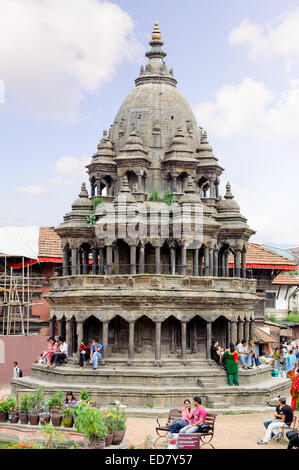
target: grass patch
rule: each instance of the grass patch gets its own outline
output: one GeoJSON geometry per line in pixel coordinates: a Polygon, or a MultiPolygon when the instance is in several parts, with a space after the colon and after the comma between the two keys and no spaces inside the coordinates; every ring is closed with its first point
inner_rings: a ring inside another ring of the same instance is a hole
{"type": "Polygon", "coordinates": [[[236,415],[247,414],[251,414],[254,412],[250,411],[231,411],[227,412],[223,412],[222,415],[236,415]]]}
{"type": "Polygon", "coordinates": [[[284,319],[284,321],[289,322],[294,322],[299,323],[299,312],[295,312],[290,314],[284,319]]]}

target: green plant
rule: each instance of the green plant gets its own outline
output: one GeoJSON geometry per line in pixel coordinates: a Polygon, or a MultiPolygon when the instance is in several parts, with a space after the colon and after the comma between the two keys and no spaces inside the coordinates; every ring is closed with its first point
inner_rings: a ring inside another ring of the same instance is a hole
{"type": "Polygon", "coordinates": [[[288,314],[286,318],[285,317],[284,321],[289,322],[299,323],[299,312],[295,312],[288,314]]]}
{"type": "Polygon", "coordinates": [[[146,404],[147,407],[152,408],[153,408],[153,404],[146,404]]]}
{"type": "Polygon", "coordinates": [[[96,210],[98,206],[102,203],[102,199],[98,197],[94,197],[92,200],[93,208],[94,212],[96,210]]]}
{"type": "Polygon", "coordinates": [[[6,444],[3,448],[8,449],[40,449],[44,447],[33,440],[27,440],[29,441],[11,442],[6,444]]]}
{"type": "Polygon", "coordinates": [[[115,404],[110,408],[111,413],[115,416],[114,426],[114,430],[125,430],[126,426],[127,416],[125,412],[125,406],[120,404],[120,402],[116,401],[115,400],[115,404]]]}
{"type": "Polygon", "coordinates": [[[8,410],[8,406],[7,399],[6,395],[3,395],[0,399],[0,411],[3,412],[7,412],[8,410]]]}
{"type": "Polygon", "coordinates": [[[50,423],[46,423],[41,427],[41,431],[40,432],[45,434],[45,448],[48,449],[58,448],[60,443],[64,441],[66,439],[64,435],[60,432],[56,430],[58,429],[55,427],[50,423]]]}
{"type": "Polygon", "coordinates": [[[75,409],[71,407],[64,406],[62,409],[62,414],[63,418],[65,417],[74,416],[75,414],[75,409]]]}
{"type": "Polygon", "coordinates": [[[62,408],[64,404],[64,395],[63,391],[56,391],[54,395],[51,397],[49,397],[45,404],[50,410],[55,407],[60,408],[62,408]]]}
{"type": "Polygon", "coordinates": [[[29,409],[29,395],[27,394],[25,394],[21,396],[20,405],[20,412],[24,413],[28,413],[29,409]]]}
{"type": "Polygon", "coordinates": [[[88,403],[84,402],[81,402],[75,405],[76,415],[74,423],[76,428],[78,432],[82,432],[86,436],[89,441],[105,438],[108,434],[108,428],[105,422],[104,417],[102,413],[98,408],[90,407],[88,403]]]}
{"type": "Polygon", "coordinates": [[[13,394],[9,394],[6,399],[7,405],[7,411],[16,411],[17,409],[17,402],[15,397],[13,394]]]}
{"type": "Polygon", "coordinates": [[[275,314],[274,313],[268,314],[266,312],[265,317],[265,319],[273,322],[277,322],[277,319],[275,314]]]}
{"type": "Polygon", "coordinates": [[[94,226],[94,225],[96,221],[96,216],[92,214],[93,215],[89,215],[85,217],[85,219],[89,226],[94,226]]]}
{"type": "Polygon", "coordinates": [[[89,400],[89,395],[88,393],[85,389],[81,391],[80,394],[80,398],[82,401],[86,401],[89,400]]]}
{"type": "Polygon", "coordinates": [[[42,387],[41,386],[37,392],[35,392],[31,393],[28,397],[28,412],[31,413],[37,413],[40,409],[41,403],[43,399],[44,395],[44,392],[42,387]]]}
{"type": "Polygon", "coordinates": [[[170,206],[173,202],[174,197],[172,192],[168,189],[167,189],[164,194],[164,202],[168,205],[170,206]]]}
{"type": "Polygon", "coordinates": [[[149,197],[149,201],[156,202],[163,202],[163,198],[161,196],[158,192],[159,191],[154,190],[150,193],[149,197]]]}

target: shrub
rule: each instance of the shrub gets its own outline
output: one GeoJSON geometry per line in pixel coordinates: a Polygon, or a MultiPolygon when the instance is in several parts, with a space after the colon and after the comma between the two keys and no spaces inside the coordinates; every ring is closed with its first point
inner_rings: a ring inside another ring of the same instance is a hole
{"type": "Polygon", "coordinates": [[[95,197],[95,199],[94,197],[92,201],[93,207],[94,212],[101,203],[102,203],[102,199],[98,197],[95,197]]]}
{"type": "Polygon", "coordinates": [[[164,196],[164,202],[168,205],[170,206],[173,202],[173,198],[174,198],[173,194],[169,189],[165,191],[164,196]]]}
{"type": "Polygon", "coordinates": [[[29,409],[29,395],[27,394],[25,394],[21,396],[20,405],[20,411],[23,413],[28,413],[29,409]]]}
{"type": "Polygon", "coordinates": [[[82,432],[86,436],[89,441],[105,438],[108,434],[108,428],[105,422],[104,416],[98,408],[90,407],[88,403],[82,402],[75,405],[76,415],[74,423],[76,428],[78,432],[82,432]]]}
{"type": "Polygon", "coordinates": [[[17,409],[17,402],[15,397],[13,394],[9,394],[6,399],[7,405],[7,411],[16,411],[17,409]]]}
{"type": "Polygon", "coordinates": [[[114,429],[112,430],[125,430],[126,426],[127,416],[125,412],[125,406],[120,404],[120,402],[116,401],[115,400],[115,404],[110,408],[111,413],[115,416],[114,421],[114,429]]]}
{"type": "Polygon", "coordinates": [[[35,413],[39,412],[41,404],[42,401],[44,396],[44,392],[42,386],[41,388],[40,386],[39,391],[32,393],[28,396],[28,411],[31,413],[35,413]]]}
{"type": "Polygon", "coordinates": [[[7,399],[6,395],[3,395],[0,399],[0,411],[5,412],[9,411],[8,410],[8,406],[7,399]]]}
{"type": "Polygon", "coordinates": [[[62,391],[56,391],[54,395],[51,398],[50,396],[46,402],[46,405],[50,410],[55,407],[60,408],[60,409],[63,407],[64,403],[64,392],[62,391]]]}
{"type": "Polygon", "coordinates": [[[83,401],[88,401],[89,399],[89,395],[88,393],[85,389],[81,391],[80,394],[80,399],[83,401]]]}
{"type": "Polygon", "coordinates": [[[158,192],[159,191],[154,190],[150,193],[149,197],[149,201],[156,202],[163,202],[163,199],[158,192]]]}
{"type": "Polygon", "coordinates": [[[284,321],[289,322],[299,323],[299,312],[296,312],[288,314],[286,318],[285,317],[284,321]]]}

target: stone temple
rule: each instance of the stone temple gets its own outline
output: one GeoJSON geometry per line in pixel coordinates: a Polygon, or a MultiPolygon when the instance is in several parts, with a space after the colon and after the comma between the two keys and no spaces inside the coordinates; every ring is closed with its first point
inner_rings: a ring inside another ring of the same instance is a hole
{"type": "Polygon", "coordinates": [[[134,88],[122,104],[109,130],[105,131],[87,168],[90,184],[90,196],[84,183],[79,196],[56,230],[61,238],[63,253],[63,271],[51,280],[51,290],[47,297],[50,307],[50,333],[66,336],[69,346],[69,363],[50,372],[41,365],[32,365],[32,376],[12,381],[14,388],[35,388],[42,384],[48,393],[58,389],[75,391],[87,387],[91,395],[104,405],[116,398],[132,407],[149,405],[158,408],[179,405],[184,398],[200,394],[208,407],[220,408],[258,403],[262,405],[289,387],[287,379],[270,379],[270,367],[240,372],[240,387],[232,389],[227,386],[226,373],[217,367],[210,358],[211,339],[215,336],[223,346],[254,336],[255,308],[257,303],[256,280],[246,277],[246,252],[248,240],[254,231],[248,226],[227,182],[224,198],[219,195],[220,178],[223,172],[204,131],[198,125],[190,106],[178,90],[173,69],[166,66],[160,30],[157,22],[153,31],[146,67],[142,66],[134,88]],[[78,344],[82,338],[91,341],[96,336],[103,345],[105,365],[94,372],[88,367],[81,371],[76,363],[78,356],[78,344]],[[232,268],[228,256],[234,260],[232,268]]]}

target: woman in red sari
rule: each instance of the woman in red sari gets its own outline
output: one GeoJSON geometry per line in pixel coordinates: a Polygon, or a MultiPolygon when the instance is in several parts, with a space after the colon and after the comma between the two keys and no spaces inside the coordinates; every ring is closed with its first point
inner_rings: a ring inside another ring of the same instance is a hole
{"type": "Polygon", "coordinates": [[[299,395],[299,368],[298,368],[294,376],[292,384],[290,391],[292,398],[291,403],[291,407],[293,411],[295,411],[298,397],[299,395]]]}

